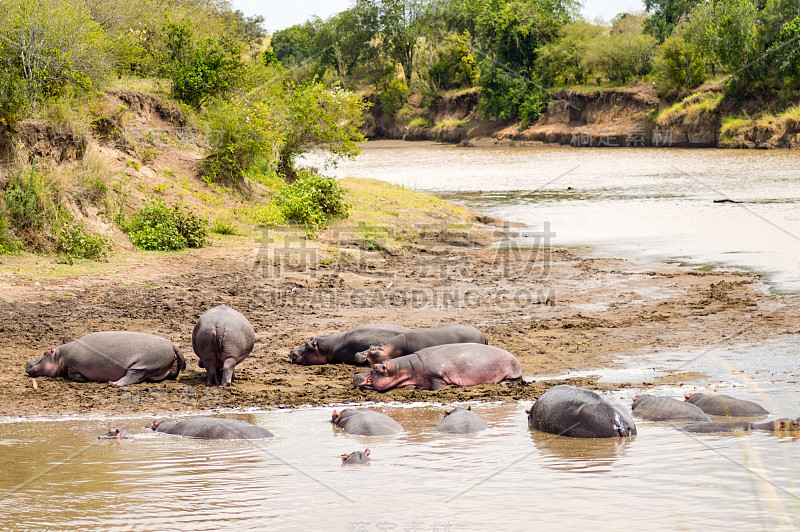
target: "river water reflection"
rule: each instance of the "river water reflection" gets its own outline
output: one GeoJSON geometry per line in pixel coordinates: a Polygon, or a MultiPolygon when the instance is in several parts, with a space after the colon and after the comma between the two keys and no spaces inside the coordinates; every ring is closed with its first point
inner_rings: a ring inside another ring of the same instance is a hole
{"type": "Polygon", "coordinates": [[[353,161],[346,161],[328,172],[336,176],[372,177],[462,202],[490,214],[525,223],[535,230],[541,230],[547,221],[555,235],[551,244],[557,247],[591,247],[594,254],[706,265],[722,265],[763,272],[776,292],[799,294],[800,286],[800,153],[788,151],[702,150],[651,148],[466,148],[428,143],[381,141],[367,143],[361,155],[353,161]],[[724,198],[743,203],[713,203],[724,198]]]}

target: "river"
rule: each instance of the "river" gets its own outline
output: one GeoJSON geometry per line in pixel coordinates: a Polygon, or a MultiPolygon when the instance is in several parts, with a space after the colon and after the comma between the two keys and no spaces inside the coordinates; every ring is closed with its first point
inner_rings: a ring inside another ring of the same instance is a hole
{"type": "MultiPolygon", "coordinates": [[[[529,431],[525,411],[530,405],[473,404],[491,428],[470,436],[441,435],[432,430],[442,415],[442,405],[356,405],[383,411],[398,420],[406,431],[394,438],[369,438],[347,435],[328,423],[334,407],[220,413],[264,426],[277,436],[263,441],[194,441],[144,429],[151,416],[0,419],[0,511],[4,530],[323,530],[368,531],[555,530],[569,528],[597,530],[797,530],[800,526],[800,440],[767,433],[728,435],[689,435],[666,423],[637,422],[638,436],[625,440],[578,440],[529,431]],[[371,448],[373,461],[368,465],[342,467],[339,454],[371,448]],[[115,425],[134,433],[133,440],[103,442],[95,437],[115,425]]],[[[773,291],[799,294],[800,235],[800,154],[784,152],[746,152],[634,149],[467,149],[427,144],[371,143],[356,161],[339,165],[334,174],[374,177],[466,203],[488,213],[557,233],[551,245],[643,260],[674,261],[702,268],[723,266],[763,272],[773,291]],[[720,198],[744,203],[713,203],[720,198]]],[[[721,391],[764,404],[776,417],[800,415],[798,338],[785,338],[762,345],[743,344],[676,352],[653,351],[626,362],[619,368],[589,372],[611,382],[637,382],[688,366],[711,376],[709,380],[662,387],[650,392],[678,397],[693,391],[721,391]]],[[[610,394],[627,406],[639,391],[633,384],[610,394]]]]}
{"type": "Polygon", "coordinates": [[[343,162],[328,171],[333,176],[371,177],[470,205],[488,214],[527,224],[532,231],[541,232],[547,222],[554,235],[550,245],[585,249],[596,255],[682,263],[705,267],[721,266],[763,273],[772,289],[778,293],[800,295],[800,153],[791,151],[705,150],[654,148],[463,148],[451,145],[389,141],[368,142],[359,158],[343,162]],[[742,203],[715,203],[715,200],[732,200],[742,203]]]}

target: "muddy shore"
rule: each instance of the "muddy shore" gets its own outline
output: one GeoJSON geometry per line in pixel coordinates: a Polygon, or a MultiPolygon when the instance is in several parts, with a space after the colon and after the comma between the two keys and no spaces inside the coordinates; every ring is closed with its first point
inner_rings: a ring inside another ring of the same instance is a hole
{"type": "MultiPolygon", "coordinates": [[[[50,279],[14,273],[39,268],[51,259],[30,257],[7,260],[0,283],[0,416],[31,415],[157,413],[243,407],[269,408],[371,401],[529,401],[563,380],[541,380],[570,371],[610,367],[619,355],[756,341],[798,333],[798,302],[769,295],[756,275],[694,271],[682,268],[580,256],[568,250],[499,249],[491,246],[458,246],[430,240],[395,254],[354,248],[326,239],[302,249],[305,258],[283,256],[277,248],[265,256],[263,248],[244,238],[237,242],[175,255],[131,255],[115,262],[101,274],[50,279]],[[454,322],[472,325],[484,331],[490,343],[511,351],[520,359],[527,382],[505,386],[494,385],[438,391],[403,389],[381,394],[353,388],[352,377],[360,368],[345,365],[299,366],[288,362],[288,350],[312,336],[376,322],[389,322],[412,326],[430,326],[454,322]],[[179,345],[187,360],[187,369],[178,380],[121,387],[99,383],[72,383],[62,379],[26,377],[23,365],[51,347],[98,330],[131,330],[163,335],[179,345]],[[258,331],[255,352],[237,368],[237,380],[228,388],[208,387],[191,347],[191,330],[201,312],[221,302],[241,310],[258,331]]],[[[643,386],[697,379],[698,373],[677,373],[643,386]]],[[[584,378],[570,381],[596,390],[621,387],[584,378]]]]}

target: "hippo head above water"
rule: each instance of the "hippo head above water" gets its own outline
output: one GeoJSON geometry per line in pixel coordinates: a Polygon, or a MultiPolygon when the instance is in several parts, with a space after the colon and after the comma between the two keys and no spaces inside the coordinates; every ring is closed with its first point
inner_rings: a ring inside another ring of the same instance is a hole
{"type": "Polygon", "coordinates": [[[61,350],[57,347],[52,349],[46,350],[41,358],[35,361],[28,362],[26,366],[26,372],[28,376],[33,377],[42,376],[53,377],[57,377],[62,375],[66,369],[63,363],[61,350]]]}

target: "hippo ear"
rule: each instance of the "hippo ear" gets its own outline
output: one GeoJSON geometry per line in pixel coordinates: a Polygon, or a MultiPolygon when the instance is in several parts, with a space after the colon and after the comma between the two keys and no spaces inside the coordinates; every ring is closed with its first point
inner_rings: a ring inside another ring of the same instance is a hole
{"type": "Polygon", "coordinates": [[[529,415],[530,414],[530,410],[528,409],[525,410],[526,415],[529,415]]]}
{"type": "Polygon", "coordinates": [[[371,452],[369,448],[366,448],[364,452],[364,455],[365,453],[368,457],[371,453],[371,452]]]}
{"type": "Polygon", "coordinates": [[[335,410],[334,409],[330,423],[335,423],[341,415],[340,413],[335,410]]]}
{"type": "Polygon", "coordinates": [[[469,405],[467,409],[469,411],[471,411],[471,405],[469,405]]]}
{"type": "Polygon", "coordinates": [[[780,425],[780,429],[784,429],[786,428],[786,424],[784,420],[781,420],[779,421],[780,425]]]}
{"type": "Polygon", "coordinates": [[[351,455],[345,454],[341,454],[341,457],[342,461],[346,461],[349,456],[351,455]]]}
{"type": "Polygon", "coordinates": [[[684,397],[685,397],[685,401],[689,401],[691,399],[692,395],[693,394],[685,394],[684,397]]]}

